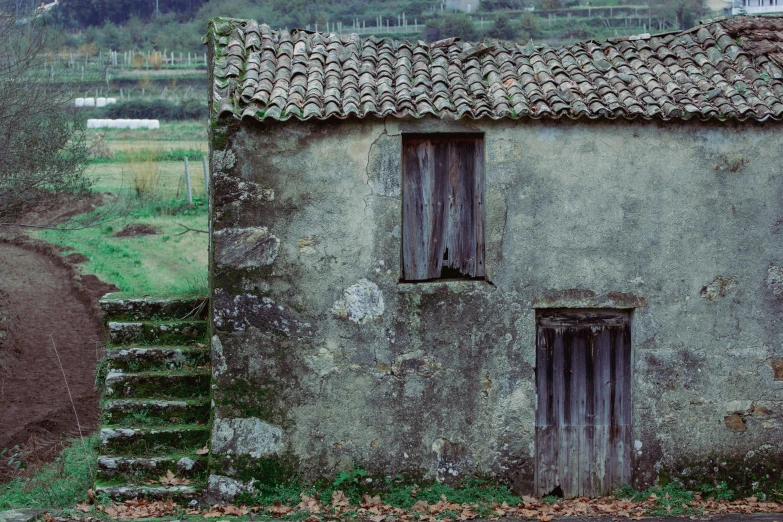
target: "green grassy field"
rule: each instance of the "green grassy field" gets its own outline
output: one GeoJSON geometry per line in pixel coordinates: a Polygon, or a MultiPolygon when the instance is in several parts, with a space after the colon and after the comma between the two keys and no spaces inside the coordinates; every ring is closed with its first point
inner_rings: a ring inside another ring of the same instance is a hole
{"type": "Polygon", "coordinates": [[[133,147],[137,144],[147,144],[146,146],[153,144],[160,147],[175,146],[182,148],[188,143],[200,145],[206,152],[207,142],[207,122],[195,121],[178,121],[176,122],[161,122],[160,129],[152,130],[138,129],[134,130],[126,129],[91,129],[87,131],[88,141],[92,141],[99,135],[103,135],[110,147],[116,146],[120,148],[127,147],[133,147]]]}
{"type": "Polygon", "coordinates": [[[36,233],[39,238],[82,254],[90,260],[78,265],[84,273],[93,274],[127,292],[142,294],[174,294],[207,292],[207,262],[208,234],[198,232],[187,232],[185,227],[206,231],[208,224],[204,173],[201,161],[190,161],[191,186],[194,199],[193,207],[188,206],[183,161],[157,161],[152,159],[160,151],[200,151],[207,154],[206,125],[200,122],[162,123],[160,130],[121,130],[89,131],[88,141],[92,142],[101,134],[112,152],[125,152],[123,161],[93,163],[87,167],[88,174],[94,180],[93,191],[115,193],[113,200],[89,215],[79,216],[59,230],[44,230],[36,233]],[[122,236],[117,234],[129,225],[149,225],[156,234],[122,236]],[[79,223],[95,223],[82,229],[79,223]]]}
{"type": "MultiPolygon", "coordinates": [[[[108,192],[135,195],[137,185],[148,183],[152,184],[151,188],[153,201],[157,199],[186,199],[186,186],[184,166],[184,161],[147,161],[145,162],[92,164],[87,167],[87,172],[94,181],[93,190],[97,192],[108,192]]],[[[205,184],[204,171],[201,162],[190,161],[190,168],[192,196],[201,197],[205,196],[205,184]]]]}

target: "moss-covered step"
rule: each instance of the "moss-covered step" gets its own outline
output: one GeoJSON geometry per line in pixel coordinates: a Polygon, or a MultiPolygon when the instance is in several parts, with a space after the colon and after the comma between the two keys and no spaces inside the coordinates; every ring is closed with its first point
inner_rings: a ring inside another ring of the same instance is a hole
{"type": "Polygon", "coordinates": [[[105,295],[99,302],[100,307],[106,314],[109,321],[134,321],[160,319],[182,320],[187,319],[206,319],[208,315],[208,296],[200,295],[178,296],[174,297],[164,296],[137,296],[121,293],[114,293],[105,295]]]}
{"type": "Polygon", "coordinates": [[[140,457],[145,456],[161,456],[174,453],[188,453],[197,451],[207,444],[209,437],[209,431],[206,425],[183,425],[155,428],[127,428],[113,425],[101,428],[101,441],[103,453],[108,456],[140,457]]]}
{"type": "Polygon", "coordinates": [[[102,484],[96,480],[94,491],[98,495],[106,495],[114,500],[123,501],[139,498],[143,498],[149,500],[161,500],[172,499],[176,501],[186,501],[200,498],[205,485],[201,483],[191,485],[171,486],[131,485],[120,485],[102,484]]]}
{"type": "Polygon", "coordinates": [[[108,348],[106,355],[109,369],[127,372],[134,372],[156,370],[170,370],[184,368],[194,368],[203,367],[210,363],[210,352],[207,347],[176,347],[170,346],[124,347],[108,348]]]}
{"type": "Polygon", "coordinates": [[[145,398],[168,399],[182,399],[207,397],[209,393],[211,374],[209,370],[194,370],[135,372],[131,373],[111,372],[105,378],[105,397],[110,398],[145,398]]]}
{"type": "Polygon", "coordinates": [[[167,424],[206,424],[209,419],[210,404],[206,397],[201,399],[173,400],[163,400],[144,398],[107,400],[102,404],[103,422],[107,424],[131,427],[159,426],[167,424]]]}
{"type": "Polygon", "coordinates": [[[137,344],[191,346],[197,343],[205,343],[207,334],[207,321],[149,321],[127,322],[112,322],[108,323],[110,343],[116,345],[139,343],[137,344]]]}
{"type": "Polygon", "coordinates": [[[128,483],[144,483],[157,480],[166,475],[167,471],[171,471],[176,477],[189,478],[197,477],[202,480],[206,479],[207,469],[206,457],[199,456],[194,453],[186,455],[174,455],[161,457],[141,458],[109,456],[99,456],[98,461],[98,467],[97,474],[99,478],[104,479],[106,484],[123,482],[128,483]]]}

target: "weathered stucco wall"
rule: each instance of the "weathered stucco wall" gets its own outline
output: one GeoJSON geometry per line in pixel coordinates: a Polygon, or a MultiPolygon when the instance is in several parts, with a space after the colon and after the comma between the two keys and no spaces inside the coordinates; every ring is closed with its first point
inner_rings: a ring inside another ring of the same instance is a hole
{"type": "Polygon", "coordinates": [[[633,307],[633,364],[634,482],[647,485],[663,474],[704,482],[732,473],[754,481],[780,467],[783,450],[783,382],[774,378],[774,366],[783,374],[783,330],[780,323],[783,293],[783,150],[779,125],[548,122],[368,121],[217,125],[213,130],[213,326],[214,410],[212,446],[213,486],[225,492],[242,486],[217,476],[273,481],[299,471],[309,480],[355,466],[385,475],[403,472],[446,480],[472,473],[496,476],[523,493],[532,490],[535,395],[535,307],[633,307]],[[403,132],[484,131],[486,151],[486,262],[489,282],[400,284],[401,142],[403,132]]]}

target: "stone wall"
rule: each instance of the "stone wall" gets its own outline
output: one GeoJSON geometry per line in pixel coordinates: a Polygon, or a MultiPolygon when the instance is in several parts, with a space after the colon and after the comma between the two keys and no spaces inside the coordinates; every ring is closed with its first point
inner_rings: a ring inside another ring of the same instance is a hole
{"type": "Polygon", "coordinates": [[[418,121],[369,119],[365,121],[217,124],[212,130],[213,200],[213,489],[223,495],[239,492],[251,480],[273,482],[298,473],[308,481],[356,466],[381,475],[401,473],[448,481],[470,474],[492,475],[521,492],[532,491],[535,425],[535,309],[551,307],[633,308],[633,364],[634,482],[638,487],[672,475],[687,482],[719,480],[732,469],[749,481],[780,469],[783,450],[783,332],[780,321],[783,298],[783,150],[779,125],[721,123],[418,121]],[[486,281],[400,284],[401,218],[401,139],[404,132],[465,132],[485,132],[486,162],[486,281]]]}

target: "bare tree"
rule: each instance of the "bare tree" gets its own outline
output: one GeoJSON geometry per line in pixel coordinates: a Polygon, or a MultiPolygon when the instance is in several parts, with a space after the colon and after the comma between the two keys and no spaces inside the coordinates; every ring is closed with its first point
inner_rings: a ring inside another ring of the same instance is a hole
{"type": "Polygon", "coordinates": [[[670,21],[673,23],[673,28],[683,30],[691,28],[697,23],[698,19],[706,14],[707,10],[705,0],[649,0],[649,3],[651,16],[670,21]]]}
{"type": "Polygon", "coordinates": [[[63,68],[55,64],[56,54],[52,53],[57,33],[40,18],[31,17],[21,21],[12,17],[0,17],[0,226],[14,225],[21,215],[31,209],[43,210],[58,204],[67,196],[86,194],[91,184],[84,171],[87,155],[84,124],[73,116],[71,89],[68,81],[62,77],[63,68]]]}

